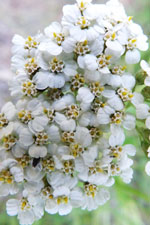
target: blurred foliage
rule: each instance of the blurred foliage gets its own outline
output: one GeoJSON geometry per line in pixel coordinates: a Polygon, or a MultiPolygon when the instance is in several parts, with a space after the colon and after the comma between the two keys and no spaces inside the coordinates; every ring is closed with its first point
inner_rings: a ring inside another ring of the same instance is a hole
{"type": "MultiPolygon", "coordinates": [[[[92,212],[83,211],[79,209],[74,209],[70,215],[62,217],[58,215],[50,215],[46,214],[42,219],[33,225],[149,225],[150,223],[150,179],[144,171],[144,169],[147,159],[144,153],[145,148],[143,144],[141,145],[139,138],[136,131],[128,133],[126,143],[130,143],[134,144],[137,148],[137,154],[134,160],[134,175],[132,183],[128,185],[124,184],[120,179],[116,179],[116,183],[110,190],[111,196],[111,200],[107,204],[92,212]]],[[[142,25],[146,34],[150,37],[150,0],[125,0],[124,2],[129,15],[133,15],[136,22],[142,25]]],[[[0,225],[18,225],[17,217],[8,217],[5,211],[5,206],[3,199],[1,199],[0,212],[0,225]]],[[[136,74],[139,69],[139,65],[137,66],[132,66],[128,69],[133,73],[136,74]]],[[[142,59],[149,60],[150,56],[149,51],[146,53],[142,53],[142,59]]],[[[65,0],[64,3],[69,3],[69,1],[65,0]]],[[[97,0],[98,3],[103,1],[97,0]]],[[[55,1],[57,5],[58,0],[55,1]]],[[[55,14],[58,12],[56,10],[55,14]]]]}

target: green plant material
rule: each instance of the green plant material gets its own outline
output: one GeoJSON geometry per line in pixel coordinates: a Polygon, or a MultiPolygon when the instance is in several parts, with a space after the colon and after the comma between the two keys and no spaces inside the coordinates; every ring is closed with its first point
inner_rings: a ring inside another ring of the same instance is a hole
{"type": "Polygon", "coordinates": [[[150,101],[150,87],[145,87],[144,89],[143,87],[142,94],[144,97],[146,101],[150,101]]]}
{"type": "Polygon", "coordinates": [[[145,72],[141,70],[138,72],[137,73],[135,77],[136,79],[137,85],[142,85],[143,84],[146,77],[147,76],[145,72]]]}

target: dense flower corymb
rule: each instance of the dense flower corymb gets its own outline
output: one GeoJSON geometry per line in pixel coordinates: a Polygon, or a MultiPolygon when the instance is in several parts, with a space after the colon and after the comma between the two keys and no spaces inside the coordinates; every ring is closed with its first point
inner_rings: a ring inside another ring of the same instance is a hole
{"type": "MultiPolygon", "coordinates": [[[[137,64],[140,60],[140,50],[144,51],[148,49],[147,39],[140,26],[132,21],[132,17],[127,16],[121,3],[117,0],[111,0],[105,4],[92,4],[92,0],[78,0],[74,5],[66,5],[63,9],[63,17],[61,23],[54,22],[45,29],[43,34],[39,34],[33,37],[29,36],[25,39],[18,35],[13,36],[13,45],[12,70],[16,73],[10,85],[10,91],[15,103],[8,102],[2,109],[0,115],[0,196],[6,196],[18,193],[19,199],[9,199],[6,204],[7,212],[10,216],[17,215],[21,225],[28,225],[41,218],[45,211],[51,214],[67,215],[75,208],[79,207],[82,209],[93,210],[107,202],[110,198],[109,187],[115,183],[115,177],[121,177],[124,183],[129,183],[133,175],[132,165],[133,161],[130,157],[135,156],[136,150],[132,144],[125,144],[126,137],[124,133],[136,128],[136,116],[140,119],[146,119],[146,125],[150,127],[149,123],[150,119],[149,107],[144,105],[144,99],[141,94],[134,92],[136,81],[135,76],[127,70],[127,64],[137,64]],[[128,105],[136,108],[136,115],[126,109],[128,105]],[[144,106],[144,115],[140,114],[144,106]]],[[[149,66],[142,60],[141,65],[149,77],[149,66]]],[[[149,83],[147,77],[145,84],[149,83]]]]}

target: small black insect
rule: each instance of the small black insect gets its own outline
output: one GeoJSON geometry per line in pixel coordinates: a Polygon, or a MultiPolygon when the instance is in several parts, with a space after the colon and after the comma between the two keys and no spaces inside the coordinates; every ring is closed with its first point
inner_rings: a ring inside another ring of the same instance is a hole
{"type": "Polygon", "coordinates": [[[36,167],[40,161],[40,158],[34,158],[32,164],[33,167],[36,167]]]}

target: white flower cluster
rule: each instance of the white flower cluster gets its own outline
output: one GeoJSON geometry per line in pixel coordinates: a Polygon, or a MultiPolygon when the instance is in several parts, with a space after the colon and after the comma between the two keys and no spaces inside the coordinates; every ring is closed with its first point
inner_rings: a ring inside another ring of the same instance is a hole
{"type": "Polygon", "coordinates": [[[133,161],[129,156],[134,156],[136,151],[134,146],[130,144],[125,144],[125,136],[124,132],[135,128],[136,118],[127,109],[127,105],[131,104],[137,108],[142,101],[142,95],[133,91],[135,84],[135,77],[127,70],[127,64],[134,64],[140,61],[140,50],[146,51],[148,47],[147,39],[140,26],[132,21],[132,17],[127,16],[122,5],[116,0],[111,0],[105,4],[92,4],[90,0],[77,0],[76,4],[64,6],[61,24],[54,22],[44,30],[44,34],[40,33],[34,37],[30,36],[26,39],[16,34],[13,39],[13,47],[12,68],[16,75],[10,85],[11,96],[15,99],[15,105],[10,102],[3,106],[0,116],[0,196],[13,195],[19,193],[19,200],[10,198],[7,202],[7,211],[10,216],[17,215],[21,225],[29,225],[43,216],[44,210],[50,214],[66,215],[71,212],[72,208],[78,207],[89,210],[93,210],[107,202],[111,198],[107,189],[115,183],[115,177],[119,175],[126,184],[131,181],[133,173],[132,167],[133,161]]]}

